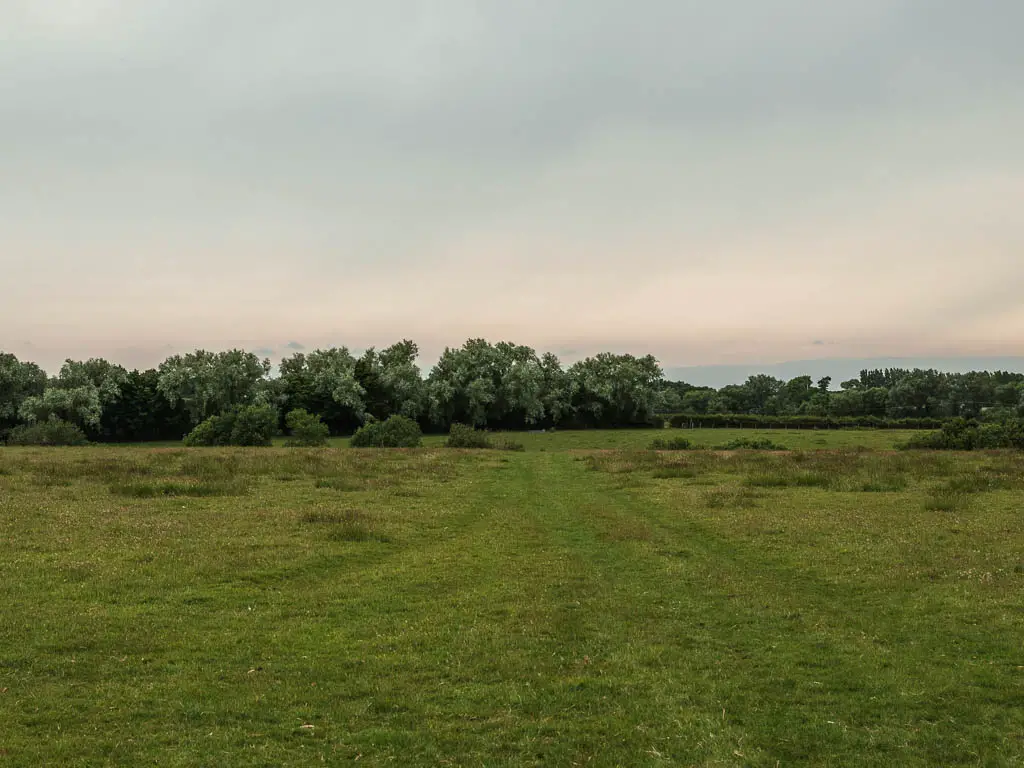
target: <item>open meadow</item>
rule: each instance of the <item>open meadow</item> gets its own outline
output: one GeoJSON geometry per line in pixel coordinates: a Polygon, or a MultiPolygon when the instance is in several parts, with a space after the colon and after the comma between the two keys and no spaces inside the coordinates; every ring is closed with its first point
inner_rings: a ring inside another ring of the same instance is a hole
{"type": "Polygon", "coordinates": [[[903,433],[747,431],[799,450],[780,452],[645,451],[655,437],[683,436],[700,445],[720,445],[738,430],[521,434],[526,451],[456,451],[433,444],[413,450],[92,447],[76,449],[0,449],[0,765],[302,766],[354,762],[370,765],[707,765],[1010,766],[1024,763],[1024,456],[1012,453],[893,452],[903,433]]]}
{"type": "MultiPolygon", "coordinates": [[[[696,447],[713,448],[737,439],[766,439],[793,450],[807,450],[853,448],[892,449],[919,433],[915,431],[855,429],[841,430],[803,430],[710,428],[706,429],[663,429],[559,430],[548,432],[522,432],[508,433],[508,437],[520,443],[529,451],[602,450],[645,450],[656,439],[686,438],[696,447]]],[[[428,447],[441,447],[447,439],[445,435],[426,435],[423,444],[428,447]]],[[[336,447],[347,447],[347,439],[335,438],[331,444],[336,447]]]]}

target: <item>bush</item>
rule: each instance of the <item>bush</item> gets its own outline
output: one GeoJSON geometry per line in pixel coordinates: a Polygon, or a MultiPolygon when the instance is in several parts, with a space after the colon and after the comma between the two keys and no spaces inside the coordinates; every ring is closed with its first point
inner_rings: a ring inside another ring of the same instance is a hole
{"type": "Polygon", "coordinates": [[[285,445],[291,447],[319,447],[327,444],[329,435],[329,428],[322,421],[318,415],[310,413],[304,409],[294,409],[287,414],[285,420],[290,436],[285,445]]]}
{"type": "Polygon", "coordinates": [[[938,417],[904,418],[888,418],[876,416],[820,416],[804,415],[772,416],[752,414],[691,414],[684,413],[668,416],[668,422],[672,428],[735,428],[752,429],[756,428],[791,429],[940,429],[946,420],[938,417]]]}
{"type": "Polygon", "coordinates": [[[445,445],[450,448],[475,449],[487,449],[493,447],[486,433],[464,424],[455,423],[451,425],[448,438],[445,445]]]}
{"type": "Polygon", "coordinates": [[[786,446],[776,443],[769,439],[765,438],[737,438],[717,447],[717,450],[757,450],[780,451],[789,450],[786,446]]]}
{"type": "Polygon", "coordinates": [[[188,447],[207,447],[227,444],[226,441],[231,431],[225,428],[225,420],[219,416],[212,416],[202,422],[183,438],[184,445],[188,447]]]}
{"type": "Polygon", "coordinates": [[[1024,422],[1018,421],[979,424],[976,422],[958,418],[944,424],[942,430],[916,436],[899,447],[904,449],[947,450],[964,450],[1013,449],[1024,450],[1024,422]]]}
{"type": "Polygon", "coordinates": [[[667,440],[659,439],[653,440],[649,447],[649,450],[663,451],[666,450],[690,450],[694,447],[690,441],[684,438],[677,437],[667,440]]]}
{"type": "Polygon", "coordinates": [[[278,430],[278,411],[269,405],[243,406],[233,412],[234,420],[230,435],[230,445],[239,446],[269,446],[278,430]]]}
{"type": "Polygon", "coordinates": [[[372,447],[397,448],[408,448],[419,447],[422,443],[422,431],[418,423],[411,419],[398,415],[394,415],[383,421],[373,421],[358,429],[351,439],[350,446],[360,448],[372,447]]]}
{"type": "Polygon", "coordinates": [[[33,424],[17,426],[10,430],[7,436],[7,444],[14,446],[79,446],[88,444],[87,438],[83,431],[75,424],[56,418],[51,419],[33,424]]]}
{"type": "Polygon", "coordinates": [[[250,406],[240,406],[216,416],[210,417],[194,428],[184,439],[184,444],[189,447],[234,446],[270,446],[277,431],[278,417],[277,411],[269,405],[254,405],[250,406]]]}

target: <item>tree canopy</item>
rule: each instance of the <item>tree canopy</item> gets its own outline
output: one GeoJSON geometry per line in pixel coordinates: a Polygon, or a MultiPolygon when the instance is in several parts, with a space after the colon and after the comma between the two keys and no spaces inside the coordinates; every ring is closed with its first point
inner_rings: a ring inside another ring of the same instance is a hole
{"type": "Polygon", "coordinates": [[[555,355],[506,341],[494,343],[478,338],[446,350],[424,376],[419,365],[419,347],[410,340],[356,354],[344,346],[297,353],[283,359],[275,372],[270,361],[240,349],[217,352],[201,350],[168,358],[157,369],[129,371],[104,359],[66,360],[57,375],[49,378],[37,365],[0,352],[0,437],[15,427],[61,421],[79,427],[94,441],[177,440],[212,417],[241,413],[240,408],[260,407],[263,421],[273,412],[281,430],[287,413],[301,410],[322,421],[333,434],[350,434],[362,426],[398,416],[416,421],[424,431],[446,432],[454,422],[487,429],[568,428],[642,426],[658,423],[658,414],[679,414],[717,418],[736,413],[753,417],[918,419],[979,418],[994,420],[1024,416],[1024,374],[1001,371],[957,374],[915,369],[866,370],[832,390],[831,379],[801,376],[785,381],[763,374],[718,389],[665,380],[655,357],[601,353],[564,367],[555,355]]]}

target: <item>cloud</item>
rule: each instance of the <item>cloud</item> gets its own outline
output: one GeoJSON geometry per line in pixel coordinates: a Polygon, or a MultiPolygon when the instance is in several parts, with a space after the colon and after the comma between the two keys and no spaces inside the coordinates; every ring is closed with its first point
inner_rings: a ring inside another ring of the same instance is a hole
{"type": "Polygon", "coordinates": [[[304,345],[298,342],[294,341],[289,341],[285,346],[287,349],[295,351],[302,351],[306,349],[304,345]]]}
{"type": "Polygon", "coordinates": [[[0,347],[28,337],[57,358],[87,348],[229,346],[232,340],[270,337],[284,326],[313,346],[341,340],[357,349],[413,336],[428,356],[471,335],[509,338],[551,349],[652,351],[671,364],[804,355],[809,332],[828,336],[831,355],[926,354],[939,348],[1020,347],[1024,326],[1012,289],[1024,280],[1024,229],[1014,203],[1024,194],[1024,157],[1017,149],[1024,126],[1024,49],[1017,41],[1024,5],[1006,0],[974,5],[948,0],[733,0],[729,3],[453,0],[449,2],[310,0],[297,9],[271,0],[125,4],[102,0],[14,0],[5,8],[0,111],[0,264],[18,290],[0,303],[0,347]]]}

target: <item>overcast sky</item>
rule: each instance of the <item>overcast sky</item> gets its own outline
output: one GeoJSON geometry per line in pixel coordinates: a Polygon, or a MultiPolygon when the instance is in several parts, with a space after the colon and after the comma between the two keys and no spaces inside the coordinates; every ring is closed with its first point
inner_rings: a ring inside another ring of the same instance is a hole
{"type": "Polygon", "coordinates": [[[1024,353],[1024,4],[1018,0],[432,0],[302,0],[0,0],[0,348],[53,368],[62,357],[106,356],[129,365],[157,364],[169,351],[242,345],[280,355],[292,348],[342,344],[357,348],[413,337],[430,357],[470,336],[515,340],[572,358],[601,349],[655,353],[667,366],[827,357],[1024,353]]]}

